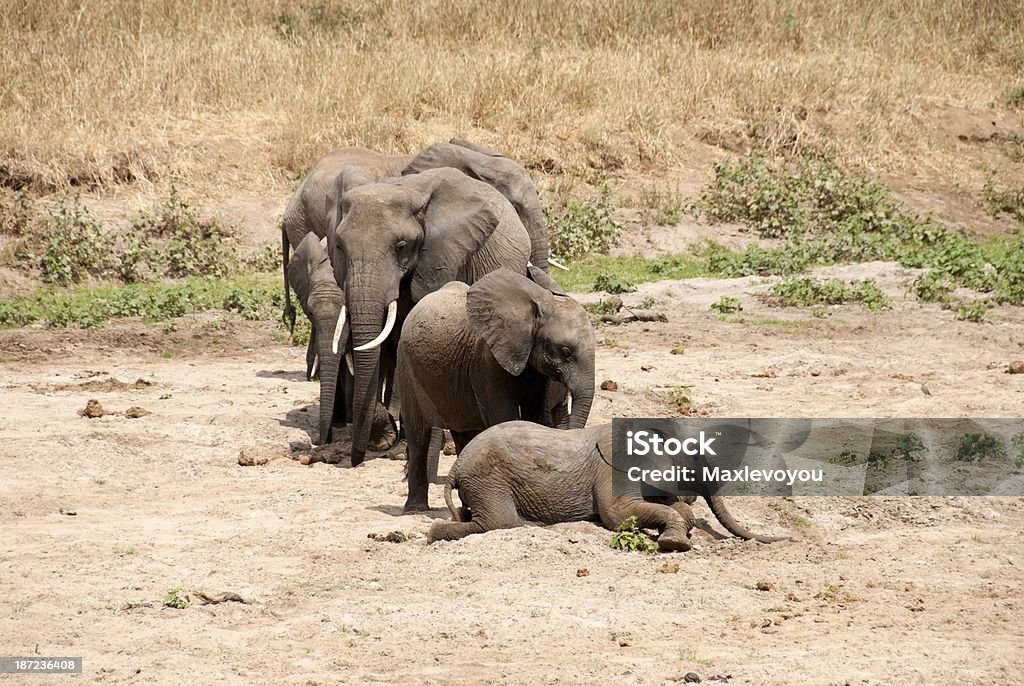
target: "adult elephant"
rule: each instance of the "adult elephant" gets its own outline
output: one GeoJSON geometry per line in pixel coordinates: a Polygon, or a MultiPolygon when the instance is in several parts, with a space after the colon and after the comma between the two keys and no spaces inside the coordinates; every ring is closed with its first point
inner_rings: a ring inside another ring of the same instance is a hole
{"type": "Polygon", "coordinates": [[[595,340],[589,318],[582,306],[570,297],[552,293],[525,277],[501,268],[482,277],[471,286],[455,281],[424,297],[411,312],[404,325],[398,351],[397,386],[401,399],[403,426],[406,432],[409,492],[405,510],[426,510],[429,479],[428,452],[432,428],[449,428],[458,453],[477,434],[493,425],[522,418],[550,426],[557,424],[546,404],[547,390],[553,380],[565,385],[572,395],[572,411],[567,423],[570,430],[585,427],[594,395],[595,365],[595,340]]]}
{"type": "Polygon", "coordinates": [[[354,166],[348,166],[337,176],[335,186],[327,192],[328,222],[328,252],[337,282],[345,293],[346,306],[338,320],[333,339],[335,349],[342,345],[343,326],[349,325],[355,372],[353,395],[352,466],[360,464],[365,456],[374,406],[380,397],[380,380],[389,378],[394,369],[381,368],[381,348],[388,353],[384,360],[393,360],[405,315],[424,296],[455,280],[470,284],[503,266],[518,274],[527,274],[531,248],[531,238],[508,200],[492,186],[448,166],[375,183],[354,166]]]}
{"type": "Polygon", "coordinates": [[[493,150],[460,138],[454,138],[449,142],[432,145],[417,155],[390,156],[361,147],[338,148],[321,158],[305,178],[287,204],[281,224],[282,263],[285,274],[283,319],[290,329],[294,328],[295,314],[287,284],[287,267],[290,250],[297,249],[304,236],[311,232],[321,239],[328,234],[331,211],[325,203],[328,191],[334,187],[343,168],[353,165],[368,180],[377,181],[443,167],[456,168],[471,177],[489,184],[509,200],[529,234],[531,242],[530,260],[541,270],[547,271],[548,247],[546,224],[536,188],[525,169],[521,165],[493,150]]]}

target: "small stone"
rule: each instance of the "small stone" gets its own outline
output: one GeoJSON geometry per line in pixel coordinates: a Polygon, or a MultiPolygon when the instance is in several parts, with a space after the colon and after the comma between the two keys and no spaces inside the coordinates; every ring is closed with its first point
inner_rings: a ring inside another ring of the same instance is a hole
{"type": "Polygon", "coordinates": [[[683,679],[684,683],[701,683],[701,677],[697,674],[693,672],[690,672],[685,675],[683,679]]]}
{"type": "Polygon", "coordinates": [[[138,418],[146,416],[152,413],[151,412],[141,407],[134,406],[129,408],[125,412],[125,416],[129,418],[138,418]]]}
{"type": "Polygon", "coordinates": [[[641,371],[648,372],[652,371],[655,368],[651,365],[641,365],[641,371]]]}
{"type": "Polygon", "coordinates": [[[603,380],[600,386],[600,390],[610,391],[614,391],[618,390],[618,385],[615,381],[611,380],[603,380]]]}
{"type": "Polygon", "coordinates": [[[770,581],[764,580],[758,580],[755,585],[756,590],[761,591],[769,591],[774,590],[775,586],[770,581]]]}
{"type": "Polygon", "coordinates": [[[90,419],[104,416],[106,413],[100,402],[94,399],[89,399],[85,408],[79,411],[79,415],[90,419]]]}
{"type": "Polygon", "coordinates": [[[679,569],[679,564],[671,561],[667,561],[655,570],[659,573],[678,573],[679,569]]]}
{"type": "Polygon", "coordinates": [[[685,353],[685,349],[682,347],[675,347],[671,349],[670,354],[675,355],[681,355],[685,353]]]}
{"type": "Polygon", "coordinates": [[[1013,374],[1024,374],[1024,361],[1020,360],[1010,362],[1008,369],[1008,373],[1013,374]]]}
{"type": "Polygon", "coordinates": [[[243,449],[239,451],[238,460],[238,464],[241,466],[258,466],[267,464],[270,459],[267,453],[259,454],[243,449]]]}
{"type": "Polygon", "coordinates": [[[576,575],[579,579],[579,577],[584,577],[589,576],[590,573],[588,568],[578,568],[576,571],[576,575]]]}

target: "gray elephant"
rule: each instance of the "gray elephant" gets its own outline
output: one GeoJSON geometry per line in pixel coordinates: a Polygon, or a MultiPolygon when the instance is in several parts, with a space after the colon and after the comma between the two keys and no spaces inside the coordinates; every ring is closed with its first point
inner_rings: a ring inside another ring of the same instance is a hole
{"type": "Polygon", "coordinates": [[[455,281],[422,298],[406,319],[399,344],[396,386],[401,397],[402,421],[407,440],[409,492],[405,510],[427,510],[428,452],[432,427],[450,429],[458,453],[476,434],[493,425],[520,418],[549,425],[558,421],[550,415],[548,385],[554,380],[571,393],[572,405],[568,428],[584,428],[594,396],[595,362],[594,334],[586,311],[574,299],[548,291],[529,279],[506,269],[499,269],[480,278],[471,286],[455,281]]]}
{"type": "MultiPolygon", "coordinates": [[[[333,439],[333,426],[344,426],[351,418],[352,373],[348,366],[341,364],[342,353],[332,351],[332,335],[344,304],[344,295],[336,283],[326,250],[326,239],[318,239],[311,233],[304,238],[290,258],[287,271],[289,284],[296,294],[301,307],[311,324],[306,356],[308,380],[318,375],[320,382],[319,427],[319,444],[331,443],[333,439]]],[[[396,433],[395,428],[383,405],[378,404],[371,428],[370,445],[384,450],[393,443],[396,433]]]]}
{"type": "MultiPolygon", "coordinates": [[[[282,265],[286,272],[289,259],[289,249],[296,249],[307,233],[311,232],[321,239],[327,235],[332,209],[327,206],[327,194],[335,185],[338,176],[346,166],[355,166],[368,180],[377,181],[441,167],[455,167],[472,177],[489,183],[507,198],[519,215],[531,238],[531,260],[542,270],[547,270],[548,244],[546,225],[536,188],[525,169],[500,153],[460,138],[452,138],[451,142],[435,144],[416,156],[408,155],[389,156],[366,148],[350,147],[333,150],[318,161],[289,200],[281,221],[282,265]]],[[[285,306],[283,318],[291,330],[294,326],[295,312],[291,302],[285,273],[285,306]]]]}
{"type": "MultiPolygon", "coordinates": [[[[475,438],[458,457],[448,476],[445,487],[445,500],[452,514],[452,521],[435,520],[429,532],[429,541],[459,539],[470,534],[531,524],[545,525],[573,521],[598,521],[606,528],[613,530],[634,515],[639,527],[657,529],[660,533],[657,546],[663,551],[684,551],[691,548],[690,533],[694,520],[689,506],[693,498],[623,496],[612,496],[612,432],[611,423],[580,430],[559,430],[517,420],[492,427],[475,438]],[[458,489],[462,507],[454,507],[452,489],[458,489]]],[[[701,493],[718,520],[732,535],[767,543],[783,539],[752,534],[736,522],[726,507],[723,496],[701,493]]]]}
{"type": "MultiPolygon", "coordinates": [[[[333,337],[335,347],[340,346],[345,323],[350,324],[355,373],[353,400],[352,465],[357,466],[364,459],[373,407],[381,393],[380,385],[392,378],[399,336],[406,313],[423,297],[453,280],[470,284],[501,266],[526,275],[531,247],[530,237],[508,200],[493,187],[452,168],[435,169],[374,183],[353,167],[345,167],[327,197],[333,209],[328,232],[328,251],[337,283],[341,285],[347,299],[333,337]]],[[[392,384],[388,383],[383,394],[385,406],[391,406],[392,384]]]]}

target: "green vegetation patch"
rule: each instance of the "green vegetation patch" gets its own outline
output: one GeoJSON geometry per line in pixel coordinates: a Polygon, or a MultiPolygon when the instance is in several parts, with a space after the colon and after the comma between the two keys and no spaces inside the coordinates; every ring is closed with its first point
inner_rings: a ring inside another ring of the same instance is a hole
{"type": "Polygon", "coordinates": [[[637,525],[637,516],[631,516],[618,526],[610,541],[610,548],[619,550],[649,553],[654,553],[658,550],[652,541],[637,525]]]}
{"type": "Polygon", "coordinates": [[[818,305],[830,305],[852,303],[858,303],[871,310],[883,309],[891,306],[891,301],[872,280],[853,281],[848,284],[841,279],[820,280],[810,277],[791,277],[773,285],[764,299],[768,304],[776,306],[791,306],[804,307],[818,305]]]}
{"type": "Polygon", "coordinates": [[[33,295],[0,303],[0,327],[7,328],[41,324],[51,327],[94,327],[103,325],[108,319],[123,317],[140,317],[149,322],[160,321],[210,309],[221,309],[234,312],[249,320],[274,320],[278,318],[282,299],[280,283],[268,275],[240,277],[231,279],[194,277],[180,281],[155,284],[111,284],[61,289],[50,287],[40,289],[33,295]]]}

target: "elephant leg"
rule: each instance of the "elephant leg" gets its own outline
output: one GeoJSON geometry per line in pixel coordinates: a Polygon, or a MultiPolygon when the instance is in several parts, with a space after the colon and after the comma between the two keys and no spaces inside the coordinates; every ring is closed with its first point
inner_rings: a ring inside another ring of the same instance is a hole
{"type": "Polygon", "coordinates": [[[438,474],[440,454],[444,446],[445,438],[443,429],[434,428],[431,433],[427,456],[427,477],[430,483],[444,483],[446,479],[438,479],[438,474]]]}
{"type": "Polygon", "coordinates": [[[466,445],[481,432],[473,430],[475,431],[466,431],[460,432],[450,431],[457,454],[461,454],[466,445]]]}
{"type": "Polygon", "coordinates": [[[431,427],[422,425],[419,421],[406,421],[407,457],[406,467],[408,484],[408,496],[404,508],[404,512],[421,511],[428,511],[428,492],[429,484],[427,476],[428,454],[431,441],[431,427]]]}
{"type": "Polygon", "coordinates": [[[476,533],[483,533],[485,530],[481,524],[477,521],[459,522],[449,522],[441,520],[435,520],[430,528],[428,536],[428,542],[433,542],[441,540],[457,540],[469,535],[476,533]]]}

